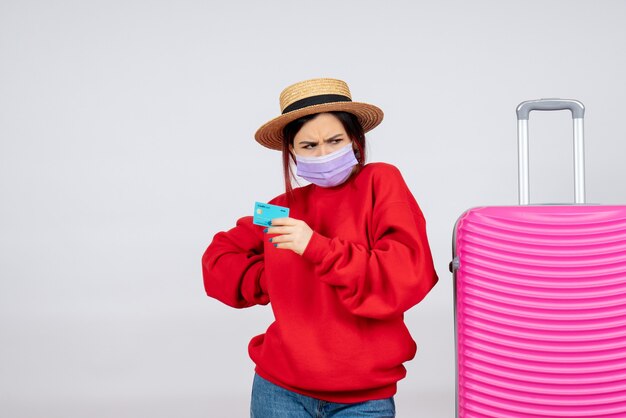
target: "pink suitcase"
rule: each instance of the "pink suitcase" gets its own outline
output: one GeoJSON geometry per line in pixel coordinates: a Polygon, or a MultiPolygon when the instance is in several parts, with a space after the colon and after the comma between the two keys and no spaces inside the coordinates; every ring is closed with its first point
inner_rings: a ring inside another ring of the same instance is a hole
{"type": "Polygon", "coordinates": [[[455,281],[455,318],[457,373],[457,396],[456,415],[461,418],[626,417],[626,206],[601,206],[584,204],[583,118],[585,109],[580,102],[571,100],[544,99],[522,103],[518,108],[519,178],[520,206],[481,207],[468,210],[458,220],[454,229],[452,270],[455,281]],[[570,109],[574,121],[576,205],[529,205],[528,166],[528,117],[531,110],[559,110],[570,109]]]}

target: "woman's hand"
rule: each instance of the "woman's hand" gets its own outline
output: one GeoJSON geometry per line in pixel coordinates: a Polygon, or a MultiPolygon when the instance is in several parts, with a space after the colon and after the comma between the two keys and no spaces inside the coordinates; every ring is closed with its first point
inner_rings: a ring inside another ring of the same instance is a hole
{"type": "Polygon", "coordinates": [[[276,218],[272,220],[272,226],[264,230],[268,234],[275,234],[276,236],[269,238],[270,242],[278,249],[286,249],[294,251],[297,255],[302,255],[306,248],[312,236],[313,231],[304,221],[287,217],[288,218],[276,218]]]}

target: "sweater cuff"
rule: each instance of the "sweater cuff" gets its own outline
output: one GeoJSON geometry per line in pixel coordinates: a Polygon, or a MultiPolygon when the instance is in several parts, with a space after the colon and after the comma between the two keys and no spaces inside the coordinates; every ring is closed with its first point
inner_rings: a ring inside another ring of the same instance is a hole
{"type": "Polygon", "coordinates": [[[302,255],[304,259],[315,264],[321,263],[325,255],[330,251],[331,243],[331,239],[323,236],[320,234],[314,231],[309,242],[302,255]]]}

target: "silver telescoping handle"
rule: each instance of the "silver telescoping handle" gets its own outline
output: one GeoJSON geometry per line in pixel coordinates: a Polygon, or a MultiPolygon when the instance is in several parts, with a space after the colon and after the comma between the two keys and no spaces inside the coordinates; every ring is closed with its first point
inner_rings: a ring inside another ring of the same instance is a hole
{"type": "Polygon", "coordinates": [[[574,161],[575,183],[575,204],[585,204],[584,147],[584,134],[583,123],[585,110],[584,106],[580,101],[567,99],[539,99],[537,100],[525,101],[519,104],[517,108],[518,132],[518,166],[519,200],[519,205],[528,205],[530,200],[529,195],[529,169],[528,120],[530,111],[537,110],[543,111],[562,110],[570,110],[572,114],[574,137],[574,161]]]}

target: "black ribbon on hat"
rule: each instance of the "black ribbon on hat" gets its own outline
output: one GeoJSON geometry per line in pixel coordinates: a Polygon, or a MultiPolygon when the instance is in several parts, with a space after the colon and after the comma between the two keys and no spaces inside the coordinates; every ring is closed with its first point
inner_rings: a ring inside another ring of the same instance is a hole
{"type": "Polygon", "coordinates": [[[291,104],[285,108],[282,112],[283,114],[309,106],[322,104],[336,102],[351,102],[351,99],[347,96],[335,94],[325,94],[323,95],[318,95],[304,98],[297,101],[291,104]]]}

